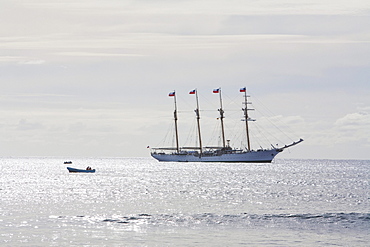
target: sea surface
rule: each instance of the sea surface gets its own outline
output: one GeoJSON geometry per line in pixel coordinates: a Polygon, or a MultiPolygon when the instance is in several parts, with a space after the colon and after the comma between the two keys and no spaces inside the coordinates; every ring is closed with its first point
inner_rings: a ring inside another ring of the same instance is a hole
{"type": "Polygon", "coordinates": [[[214,163],[160,163],[151,158],[75,158],[72,165],[63,164],[69,158],[0,158],[0,246],[272,246],[370,246],[370,161],[342,160],[290,160],[276,159],[272,164],[214,163]],[[89,166],[96,169],[96,174],[68,173],[66,166],[81,168],[89,166]]]}

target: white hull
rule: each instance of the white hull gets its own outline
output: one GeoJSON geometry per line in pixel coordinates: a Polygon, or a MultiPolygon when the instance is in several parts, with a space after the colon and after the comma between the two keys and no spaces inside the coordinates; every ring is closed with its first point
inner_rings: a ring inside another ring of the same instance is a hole
{"type": "Polygon", "coordinates": [[[283,150],[269,149],[271,150],[264,150],[245,152],[220,154],[222,155],[203,156],[199,157],[198,155],[188,154],[164,154],[152,153],[151,156],[159,161],[166,162],[235,162],[258,163],[270,163],[278,153],[283,150]]]}

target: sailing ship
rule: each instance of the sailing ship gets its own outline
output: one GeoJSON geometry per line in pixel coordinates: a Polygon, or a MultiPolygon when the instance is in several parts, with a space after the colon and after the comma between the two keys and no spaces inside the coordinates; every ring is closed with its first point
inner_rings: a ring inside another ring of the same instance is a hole
{"type": "Polygon", "coordinates": [[[293,146],[303,141],[302,139],[282,147],[275,147],[271,144],[271,148],[254,150],[251,147],[248,121],[254,121],[248,116],[248,111],[252,109],[248,109],[248,97],[246,87],[240,89],[240,93],[244,93],[243,112],[243,120],[245,123],[246,145],[245,149],[237,149],[230,146],[230,140],[225,140],[224,119],[224,112],[222,103],[221,88],[215,89],[214,88],[213,93],[218,93],[220,97],[219,119],[221,123],[221,129],[222,145],[215,147],[203,147],[201,133],[200,116],[199,103],[197,89],[190,91],[189,94],[195,95],[196,101],[196,107],[195,112],[197,123],[197,133],[199,146],[195,147],[180,147],[179,145],[177,105],[176,98],[176,92],[174,91],[169,94],[169,96],[174,97],[174,102],[175,108],[174,112],[175,130],[176,147],[169,147],[151,148],[151,156],[159,161],[166,162],[235,162],[258,163],[271,163],[275,156],[285,149],[293,146]]]}

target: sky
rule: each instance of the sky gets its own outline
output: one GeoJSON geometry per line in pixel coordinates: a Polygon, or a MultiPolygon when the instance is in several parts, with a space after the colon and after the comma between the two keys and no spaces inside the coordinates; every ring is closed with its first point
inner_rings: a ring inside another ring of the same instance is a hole
{"type": "MultiPolygon", "coordinates": [[[[366,0],[211,0],[189,0],[185,1],[145,0],[128,1],[124,0],[0,0],[0,148],[0,157],[43,156],[72,157],[149,157],[147,146],[153,147],[159,145],[173,123],[173,99],[167,94],[175,89],[178,99],[180,129],[185,132],[194,121],[195,98],[187,93],[197,87],[200,102],[204,139],[212,139],[211,125],[207,122],[217,122],[218,97],[211,92],[215,88],[222,88],[226,114],[225,122],[230,124],[232,116],[241,117],[233,111],[240,109],[243,98],[238,89],[246,86],[252,102],[261,102],[260,106],[267,109],[268,115],[260,115],[256,108],[250,115],[258,121],[251,123],[251,129],[258,123],[271,122],[287,133],[279,145],[284,145],[303,138],[304,142],[281,153],[277,158],[308,159],[370,159],[370,2],[366,0]]],[[[180,143],[189,135],[181,133],[180,143]]]]}

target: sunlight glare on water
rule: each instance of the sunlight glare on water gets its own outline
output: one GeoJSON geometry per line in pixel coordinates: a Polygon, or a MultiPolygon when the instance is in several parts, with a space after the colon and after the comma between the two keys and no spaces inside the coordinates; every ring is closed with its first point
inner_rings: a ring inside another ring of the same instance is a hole
{"type": "Polygon", "coordinates": [[[152,246],[174,245],[181,246],[271,245],[276,246],[301,246],[334,245],[365,246],[370,241],[369,186],[369,161],[299,160],[277,160],[271,164],[181,163],[161,163],[149,158],[85,158],[75,159],[72,165],[65,165],[61,158],[2,158],[0,186],[1,200],[1,242],[3,246],[75,246],[79,245],[96,246],[106,245],[117,246],[152,246]],[[92,167],[96,169],[95,174],[68,173],[66,166],[81,168],[92,167]]]}

